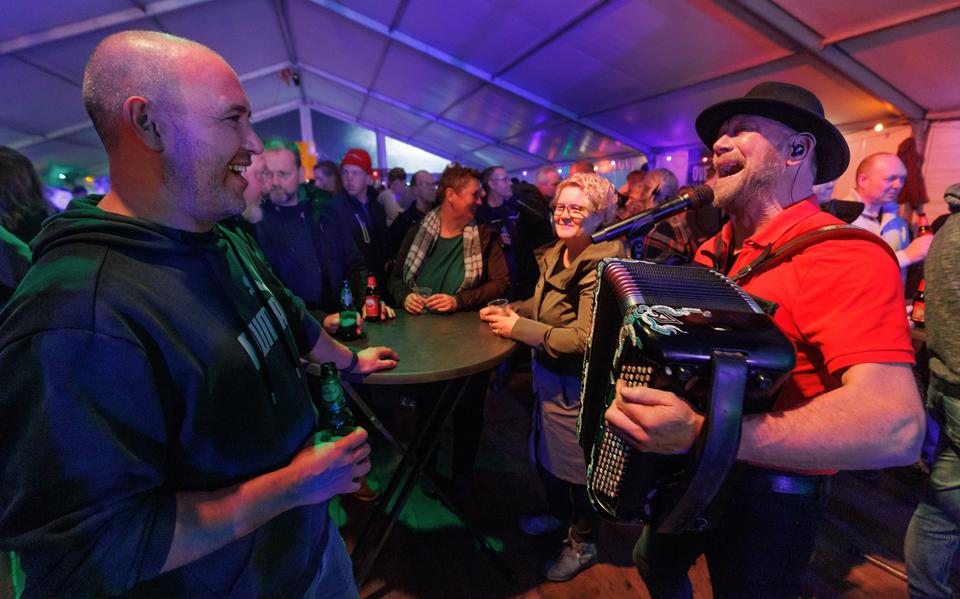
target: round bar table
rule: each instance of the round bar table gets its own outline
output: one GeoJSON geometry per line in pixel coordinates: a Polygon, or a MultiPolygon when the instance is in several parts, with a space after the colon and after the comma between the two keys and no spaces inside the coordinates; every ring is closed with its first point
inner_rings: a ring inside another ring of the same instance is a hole
{"type": "MultiPolygon", "coordinates": [[[[494,336],[486,323],[480,320],[477,312],[460,312],[452,314],[431,314],[412,315],[398,308],[396,319],[364,324],[365,338],[344,343],[357,350],[373,346],[388,346],[399,354],[400,358],[397,368],[363,376],[347,375],[348,381],[379,385],[411,384],[443,381],[466,376],[489,370],[504,360],[517,345],[514,341],[494,336]]],[[[319,366],[307,365],[307,372],[319,375],[319,366]]]]}
{"type": "MultiPolygon", "coordinates": [[[[375,346],[386,346],[396,351],[400,358],[397,367],[363,376],[346,375],[343,386],[352,399],[393,447],[402,455],[401,463],[392,475],[380,499],[380,506],[360,537],[353,553],[358,585],[365,580],[403,508],[426,461],[417,457],[431,454],[437,443],[443,424],[454,411],[471,376],[486,372],[507,358],[517,345],[513,340],[495,337],[476,312],[412,315],[398,308],[396,319],[364,324],[365,338],[345,343],[355,350],[375,346]],[[438,382],[449,381],[428,422],[406,450],[398,443],[353,388],[351,383],[360,382],[371,385],[398,385],[438,382]]],[[[447,505],[486,546],[485,541],[450,502],[445,500],[447,505]]],[[[305,366],[309,374],[320,375],[319,365],[310,363],[305,366]]],[[[487,547],[492,556],[497,557],[495,552],[487,547]]]]}

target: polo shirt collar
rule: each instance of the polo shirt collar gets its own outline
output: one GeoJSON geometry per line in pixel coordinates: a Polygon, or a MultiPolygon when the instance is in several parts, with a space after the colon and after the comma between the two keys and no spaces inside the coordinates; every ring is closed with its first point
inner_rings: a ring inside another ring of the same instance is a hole
{"type": "Polygon", "coordinates": [[[812,215],[819,213],[820,209],[815,194],[807,198],[799,201],[785,208],[783,212],[775,217],[760,231],[745,240],[744,244],[752,247],[761,249],[777,241],[789,230],[805,219],[812,215]]]}
{"type": "MultiPolygon", "coordinates": [[[[761,230],[745,240],[739,255],[729,273],[736,272],[766,248],[774,243],[800,222],[810,216],[819,213],[820,209],[814,194],[787,207],[761,230]]],[[[733,221],[728,221],[721,230],[720,237],[722,244],[719,259],[719,265],[726,264],[734,235],[733,221]]]]}

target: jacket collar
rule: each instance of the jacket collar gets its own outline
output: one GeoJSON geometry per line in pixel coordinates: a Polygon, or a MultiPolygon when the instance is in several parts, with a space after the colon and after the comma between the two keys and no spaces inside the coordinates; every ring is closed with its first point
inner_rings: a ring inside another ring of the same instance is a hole
{"type": "Polygon", "coordinates": [[[585,267],[592,267],[594,263],[600,259],[614,255],[613,249],[620,246],[621,242],[615,239],[609,241],[590,245],[567,267],[554,274],[552,266],[562,260],[564,251],[566,247],[562,240],[558,240],[554,244],[543,247],[536,251],[536,256],[542,272],[546,273],[545,281],[553,287],[563,289],[574,276],[580,274],[585,267]]]}

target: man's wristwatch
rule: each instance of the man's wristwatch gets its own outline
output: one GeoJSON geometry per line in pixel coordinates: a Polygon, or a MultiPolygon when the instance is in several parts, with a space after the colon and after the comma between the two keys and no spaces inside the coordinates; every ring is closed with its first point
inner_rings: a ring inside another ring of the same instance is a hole
{"type": "Polygon", "coordinates": [[[348,374],[353,372],[357,365],[359,361],[358,352],[353,348],[348,348],[352,355],[351,360],[345,368],[339,369],[343,372],[348,374]]]}

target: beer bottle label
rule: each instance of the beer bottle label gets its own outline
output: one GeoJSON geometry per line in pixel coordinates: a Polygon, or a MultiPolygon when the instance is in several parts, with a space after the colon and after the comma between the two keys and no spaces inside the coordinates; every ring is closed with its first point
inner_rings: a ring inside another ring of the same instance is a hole
{"type": "Polygon", "coordinates": [[[379,302],[377,296],[367,296],[365,299],[365,303],[364,314],[366,318],[375,318],[379,317],[379,302]]]}

